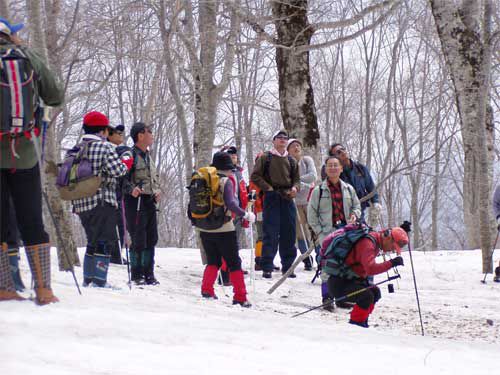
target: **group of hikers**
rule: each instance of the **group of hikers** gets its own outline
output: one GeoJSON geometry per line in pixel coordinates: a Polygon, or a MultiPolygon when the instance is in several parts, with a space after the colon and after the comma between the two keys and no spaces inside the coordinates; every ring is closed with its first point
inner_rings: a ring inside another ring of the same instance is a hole
{"type": "MultiPolygon", "coordinates": [[[[297,277],[291,268],[297,258],[297,248],[303,255],[304,271],[312,271],[315,265],[321,280],[322,307],[330,312],[336,307],[351,309],[349,323],[368,328],[368,318],[381,296],[380,290],[373,282],[373,276],[404,264],[400,249],[409,243],[410,224],[374,231],[366,224],[367,210],[376,218],[382,209],[373,179],[367,167],[352,159],[343,144],[335,143],[330,147],[319,178],[313,158],[303,155],[302,140],[290,137],[285,129],[273,134],[271,150],[258,154],[247,185],[235,146],[225,147],[213,155],[212,164],[195,171],[189,189],[190,200],[188,214],[199,235],[204,269],[201,290],[202,298],[217,299],[214,286],[219,276],[221,284],[234,286],[233,304],[249,308],[242,262],[238,252],[243,229],[255,226],[257,233],[255,244],[255,271],[262,271],[262,279],[272,279],[276,270],[290,278],[297,277]],[[377,255],[396,252],[396,258],[376,262],[377,255]],[[279,251],[281,266],[274,264],[279,251]],[[316,262],[311,253],[316,250],[316,262]]],[[[57,186],[63,199],[69,200],[85,231],[87,242],[83,265],[83,286],[108,287],[107,278],[110,262],[130,265],[130,281],[138,284],[159,285],[154,273],[155,249],[158,239],[157,207],[161,197],[159,177],[149,150],[154,140],[152,128],[143,122],[135,122],[129,131],[134,147],[124,145],[125,125],[112,125],[105,114],[93,110],[82,118],[82,138],[66,154],[57,176],[57,186]],[[127,232],[130,237],[130,249],[124,262],[120,248],[127,242],[127,232]]],[[[21,238],[25,249],[34,284],[36,303],[42,305],[59,301],[51,289],[49,237],[44,228],[42,209],[42,187],[40,171],[43,162],[44,106],[60,106],[64,99],[64,91],[38,54],[22,45],[16,34],[23,27],[0,17],[0,103],[2,110],[0,117],[1,248],[0,255],[0,301],[24,299],[17,292],[25,288],[19,273],[18,255],[21,238]]]]}

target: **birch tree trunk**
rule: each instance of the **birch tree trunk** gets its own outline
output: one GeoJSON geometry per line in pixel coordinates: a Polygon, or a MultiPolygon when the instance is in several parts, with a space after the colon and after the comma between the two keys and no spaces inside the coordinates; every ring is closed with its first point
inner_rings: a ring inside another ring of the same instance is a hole
{"type": "MultiPolygon", "coordinates": [[[[53,118],[47,130],[45,144],[44,156],[46,167],[43,188],[47,194],[50,208],[55,221],[53,225],[57,227],[55,236],[57,245],[59,265],[59,269],[63,271],[69,271],[75,266],[80,266],[79,258],[71,229],[70,219],[64,208],[56,188],[57,166],[57,150],[54,133],[54,127],[55,118],[53,118]],[[61,238],[56,234],[60,232],[61,238]]],[[[28,11],[28,15],[30,31],[31,43],[44,59],[46,64],[50,66],[46,44],[45,33],[42,27],[40,2],[27,0],[26,4],[28,11]]],[[[58,8],[58,3],[56,0],[49,10],[47,18],[50,24],[48,28],[48,38],[55,37],[56,27],[55,21],[58,8]]],[[[51,48],[55,48],[56,44],[51,44],[51,48]]]]}
{"type": "Polygon", "coordinates": [[[304,147],[312,150],[316,149],[319,135],[313,90],[311,82],[310,72],[309,51],[297,52],[296,47],[309,46],[314,32],[309,23],[307,16],[308,0],[282,0],[280,1],[272,1],[272,10],[277,37],[276,60],[279,84],[279,99],[283,124],[289,133],[303,142],[304,147]]]}
{"type": "Polygon", "coordinates": [[[10,20],[9,3],[9,1],[7,0],[0,0],[0,17],[2,17],[10,20]]]}
{"type": "Polygon", "coordinates": [[[464,180],[463,185],[464,207],[464,217],[468,247],[474,248],[481,247],[483,272],[492,272],[491,247],[492,243],[491,228],[491,184],[490,171],[491,163],[487,147],[487,132],[492,132],[491,124],[486,115],[490,92],[489,78],[491,66],[490,27],[492,1],[484,0],[484,14],[481,16],[481,4],[475,0],[463,0],[461,7],[447,0],[429,0],[432,10],[444,57],[454,85],[456,101],[462,129],[462,136],[464,147],[464,180]]]}

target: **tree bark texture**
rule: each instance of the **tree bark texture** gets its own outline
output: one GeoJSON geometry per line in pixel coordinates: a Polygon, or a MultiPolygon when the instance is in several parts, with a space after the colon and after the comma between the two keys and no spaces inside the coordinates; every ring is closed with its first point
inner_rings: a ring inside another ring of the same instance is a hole
{"type": "Polygon", "coordinates": [[[292,136],[301,140],[305,148],[316,149],[319,137],[319,133],[313,91],[310,74],[309,51],[298,53],[294,50],[298,47],[310,45],[311,39],[314,32],[309,23],[307,16],[308,0],[283,0],[271,2],[278,43],[276,50],[276,60],[279,84],[279,96],[283,125],[292,136]]]}
{"type": "MultiPolygon", "coordinates": [[[[455,95],[461,126],[464,151],[464,180],[463,184],[464,206],[464,218],[466,229],[467,245],[472,248],[482,247],[483,272],[492,272],[491,251],[492,240],[491,231],[491,182],[490,173],[491,162],[487,147],[487,132],[493,132],[486,115],[490,93],[489,76],[491,60],[489,45],[490,41],[485,30],[481,31],[479,19],[481,19],[477,3],[469,0],[464,0],[460,9],[455,3],[447,0],[429,0],[440,40],[443,53],[454,85],[455,95]]],[[[485,5],[491,2],[485,0],[485,5]]]]}

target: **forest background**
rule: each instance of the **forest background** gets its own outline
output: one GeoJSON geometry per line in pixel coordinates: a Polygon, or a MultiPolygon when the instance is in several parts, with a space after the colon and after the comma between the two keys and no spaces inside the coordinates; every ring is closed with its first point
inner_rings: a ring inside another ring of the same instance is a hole
{"type": "Polygon", "coordinates": [[[20,35],[27,45],[40,51],[64,85],[67,97],[63,106],[52,109],[45,153],[45,189],[60,233],[56,232],[46,211],[48,227],[59,248],[69,250],[84,245],[84,234],[70,206],[61,202],[54,187],[54,166],[80,136],[82,116],[93,109],[108,114],[113,124],[125,124],[128,132],[133,121],[152,123],[155,138],[152,153],[160,174],[163,198],[159,209],[160,247],[196,247],[195,234],[186,215],[187,184],[193,168],[208,164],[214,151],[225,145],[237,146],[244,169],[251,172],[256,154],[271,147],[271,134],[283,127],[305,144],[306,154],[313,156],[319,169],[331,142],[346,144],[352,158],[366,164],[372,171],[384,211],[376,226],[394,225],[409,219],[413,224],[412,249],[421,250],[483,248],[483,270],[491,270],[491,249],[497,230],[491,210],[492,189],[496,185],[498,150],[495,135],[500,108],[500,11],[494,0],[312,0],[308,1],[224,0],[203,1],[177,0],[74,0],[0,1],[0,15],[27,25],[20,35]]]}

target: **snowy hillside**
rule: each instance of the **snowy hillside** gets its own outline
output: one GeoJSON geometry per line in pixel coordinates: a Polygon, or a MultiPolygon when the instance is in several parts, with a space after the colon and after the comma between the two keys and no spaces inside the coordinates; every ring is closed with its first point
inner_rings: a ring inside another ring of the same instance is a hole
{"type": "MultiPolygon", "coordinates": [[[[128,289],[126,285],[126,266],[111,266],[109,283],[122,288],[118,290],[90,288],[82,289],[83,296],[78,295],[70,273],[53,272],[53,288],[61,303],[38,308],[31,302],[9,302],[0,304],[0,332],[1,338],[0,375],[117,374],[197,374],[372,374],[492,374],[497,372],[500,359],[500,284],[493,282],[490,274],[486,285],[481,284],[480,255],[479,251],[414,254],[415,265],[426,336],[421,336],[408,252],[404,254],[406,266],[400,268],[402,279],[395,286],[395,294],[388,294],[385,284],[381,286],[383,297],[371,318],[369,329],[348,325],[348,311],[342,309],[332,313],[317,310],[297,318],[290,318],[294,314],[320,303],[319,283],[311,284],[312,272],[306,272],[299,265],[296,279],[290,279],[271,296],[265,293],[277,278],[264,281],[258,272],[254,296],[247,277],[247,286],[253,306],[250,310],[231,305],[230,288],[216,288],[219,301],[204,301],[199,294],[202,270],[198,249],[158,249],[156,276],[162,282],[160,286],[128,289]]],[[[28,284],[30,279],[23,252],[23,280],[28,284]]],[[[248,268],[249,251],[241,251],[248,268]]],[[[81,281],[81,268],[76,274],[81,281]]]]}

